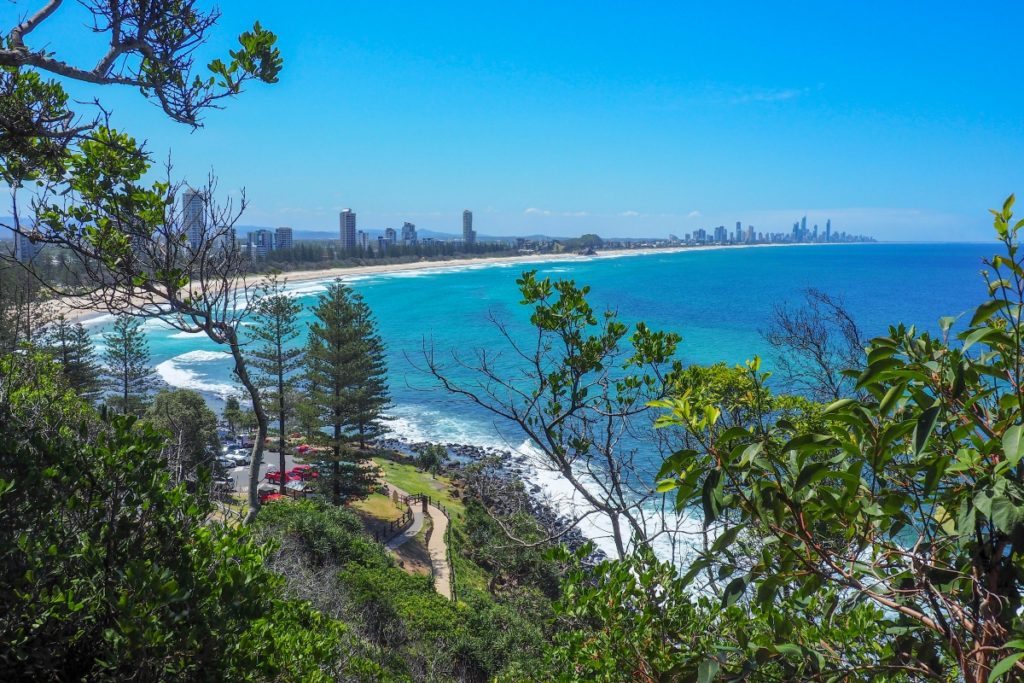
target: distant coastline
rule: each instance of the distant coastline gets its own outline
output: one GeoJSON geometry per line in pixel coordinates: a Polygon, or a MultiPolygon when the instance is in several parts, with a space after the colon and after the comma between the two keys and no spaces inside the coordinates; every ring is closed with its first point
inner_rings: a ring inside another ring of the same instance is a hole
{"type": "MultiPolygon", "coordinates": [[[[479,257],[433,261],[425,260],[408,263],[367,265],[291,271],[280,273],[279,278],[288,285],[316,282],[324,282],[358,276],[388,274],[426,270],[449,270],[470,267],[481,267],[520,264],[525,265],[610,258],[733,249],[830,246],[845,246],[847,243],[768,243],[763,244],[714,245],[659,247],[601,250],[592,255],[580,255],[573,253],[545,253],[498,257],[479,257]]],[[[54,301],[58,314],[62,314],[69,320],[84,323],[105,316],[106,312],[98,310],[80,310],[59,301],[54,301]]],[[[266,275],[249,276],[247,285],[258,286],[266,282],[266,275]]]]}

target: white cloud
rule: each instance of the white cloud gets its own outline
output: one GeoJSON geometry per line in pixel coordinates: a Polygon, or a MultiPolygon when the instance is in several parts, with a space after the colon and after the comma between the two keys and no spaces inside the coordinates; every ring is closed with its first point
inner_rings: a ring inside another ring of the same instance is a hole
{"type": "Polygon", "coordinates": [[[687,219],[699,218],[702,216],[701,212],[698,210],[693,210],[687,214],[687,219]]]}
{"type": "Polygon", "coordinates": [[[641,215],[639,212],[632,210],[628,210],[619,213],[618,215],[624,217],[637,217],[641,215]]]}
{"type": "Polygon", "coordinates": [[[546,209],[542,209],[534,207],[525,209],[524,213],[528,215],[554,216],[563,217],[586,217],[590,215],[590,213],[586,211],[554,211],[546,209]]]}

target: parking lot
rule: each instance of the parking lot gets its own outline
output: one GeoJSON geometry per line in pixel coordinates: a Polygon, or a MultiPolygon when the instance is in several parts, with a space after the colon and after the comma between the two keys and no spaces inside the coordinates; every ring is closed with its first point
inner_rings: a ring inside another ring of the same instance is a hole
{"type": "MultiPolygon", "coordinates": [[[[248,479],[250,467],[247,465],[230,468],[227,471],[228,475],[233,479],[235,492],[248,492],[249,488],[249,483],[248,479]]],[[[279,465],[279,456],[277,452],[265,451],[263,455],[263,460],[260,467],[260,485],[267,487],[274,487],[275,485],[265,481],[266,472],[271,468],[277,469],[279,465]]],[[[291,469],[296,464],[292,454],[285,454],[286,465],[285,470],[291,469]]]]}

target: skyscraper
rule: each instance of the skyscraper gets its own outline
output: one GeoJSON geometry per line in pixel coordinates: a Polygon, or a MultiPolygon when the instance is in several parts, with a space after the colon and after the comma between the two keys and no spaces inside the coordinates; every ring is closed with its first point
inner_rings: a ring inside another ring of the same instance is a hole
{"type": "Polygon", "coordinates": [[[401,237],[403,245],[408,246],[412,246],[416,244],[418,240],[415,224],[408,222],[404,222],[401,232],[401,237]]]}
{"type": "Polygon", "coordinates": [[[830,243],[831,239],[831,222],[828,218],[826,222],[825,235],[825,241],[830,243]]]}
{"type": "Polygon", "coordinates": [[[269,230],[263,229],[258,229],[249,233],[248,237],[250,258],[257,259],[266,257],[268,252],[274,250],[274,233],[269,230]]]}
{"type": "Polygon", "coordinates": [[[194,250],[201,246],[205,230],[205,204],[203,194],[191,188],[185,188],[182,194],[182,226],[187,237],[190,248],[194,250]]]}
{"type": "Polygon", "coordinates": [[[476,238],[476,233],[473,227],[473,214],[469,209],[463,211],[463,242],[467,245],[471,245],[475,244],[476,238]]]}
{"type": "Polygon", "coordinates": [[[286,249],[294,247],[293,233],[293,229],[289,227],[277,227],[275,235],[275,249],[286,249]]]}
{"type": "Polygon", "coordinates": [[[31,261],[38,255],[42,245],[34,243],[25,235],[19,233],[15,234],[14,255],[15,259],[21,263],[26,263],[31,261]]]}
{"type": "Polygon", "coordinates": [[[357,247],[356,236],[356,213],[347,207],[340,212],[340,239],[342,249],[350,249],[357,247]]]}

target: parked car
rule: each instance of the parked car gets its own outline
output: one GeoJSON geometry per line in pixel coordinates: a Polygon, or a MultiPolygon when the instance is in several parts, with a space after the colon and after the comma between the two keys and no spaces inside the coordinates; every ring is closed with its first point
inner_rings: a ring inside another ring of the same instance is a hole
{"type": "Polygon", "coordinates": [[[234,460],[224,456],[218,456],[215,460],[218,466],[223,469],[228,469],[232,468],[236,466],[234,460]]]}
{"type": "Polygon", "coordinates": [[[289,474],[296,474],[303,480],[309,480],[319,478],[319,473],[316,468],[311,465],[305,464],[301,464],[299,465],[295,465],[289,472],[289,474]]]}
{"type": "Polygon", "coordinates": [[[263,504],[284,498],[279,492],[267,489],[260,489],[258,492],[259,502],[263,504]]]}
{"type": "Polygon", "coordinates": [[[251,460],[251,453],[248,449],[236,448],[228,453],[226,457],[232,460],[236,465],[242,465],[246,466],[250,464],[251,460]]]}
{"type": "Polygon", "coordinates": [[[234,480],[229,476],[222,475],[213,477],[212,485],[213,491],[216,492],[229,493],[235,490],[234,480]]]}
{"type": "MultiPolygon", "coordinates": [[[[265,475],[265,480],[271,483],[278,484],[281,482],[281,472],[277,469],[270,469],[265,475]]],[[[302,479],[301,475],[291,470],[290,470],[285,473],[285,482],[297,481],[302,479]]]]}

